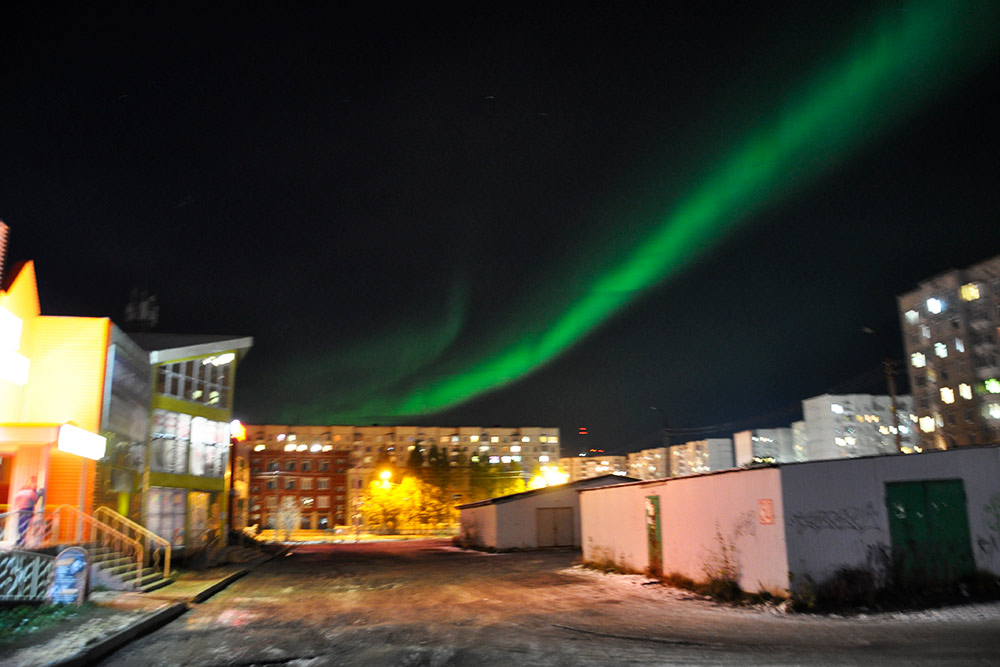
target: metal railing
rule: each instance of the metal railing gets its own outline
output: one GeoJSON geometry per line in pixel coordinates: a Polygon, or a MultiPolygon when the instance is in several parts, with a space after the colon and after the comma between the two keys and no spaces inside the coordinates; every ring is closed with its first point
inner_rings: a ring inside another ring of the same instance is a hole
{"type": "Polygon", "coordinates": [[[129,536],[138,541],[144,541],[148,546],[149,567],[161,572],[164,578],[169,577],[171,570],[171,562],[172,546],[170,541],[160,536],[141,525],[107,507],[97,507],[93,514],[94,518],[129,536]]]}
{"type": "Polygon", "coordinates": [[[45,599],[53,578],[55,557],[34,552],[12,550],[0,552],[0,601],[9,602],[37,602],[45,599]]]}

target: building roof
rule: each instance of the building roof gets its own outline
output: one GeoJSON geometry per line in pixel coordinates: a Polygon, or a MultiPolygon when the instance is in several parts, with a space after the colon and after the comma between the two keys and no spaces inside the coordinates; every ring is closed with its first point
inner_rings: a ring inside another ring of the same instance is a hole
{"type": "Polygon", "coordinates": [[[154,364],[235,350],[239,359],[244,356],[253,344],[253,338],[228,335],[184,334],[148,333],[130,333],[129,337],[150,354],[150,363],[154,364]]]}
{"type": "Polygon", "coordinates": [[[634,478],[610,474],[582,479],[570,483],[545,487],[470,503],[457,506],[460,510],[483,506],[501,504],[516,501],[529,497],[568,489],[581,490],[589,488],[614,485],[640,481],[634,478]]]}

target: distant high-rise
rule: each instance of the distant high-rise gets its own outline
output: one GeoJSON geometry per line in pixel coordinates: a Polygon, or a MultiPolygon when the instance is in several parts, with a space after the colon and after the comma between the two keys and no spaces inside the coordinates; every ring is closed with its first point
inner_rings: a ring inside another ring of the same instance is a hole
{"type": "Polygon", "coordinates": [[[926,448],[950,448],[962,446],[1000,443],[1000,364],[997,346],[1000,321],[1000,255],[964,269],[947,271],[920,283],[916,289],[897,297],[907,365],[922,444],[926,448]]]}

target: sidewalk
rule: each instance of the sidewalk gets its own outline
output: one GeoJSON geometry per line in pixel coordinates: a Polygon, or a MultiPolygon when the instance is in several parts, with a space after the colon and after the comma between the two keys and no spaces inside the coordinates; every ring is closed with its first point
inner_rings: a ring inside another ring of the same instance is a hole
{"type": "Polygon", "coordinates": [[[244,563],[231,563],[199,571],[191,570],[179,572],[171,584],[150,593],[104,591],[92,593],[89,601],[95,605],[82,621],[65,621],[57,627],[42,631],[18,646],[11,654],[0,657],[0,661],[7,667],[71,667],[88,665],[111,653],[135,638],[161,627],[184,613],[194,604],[202,602],[243,576],[260,564],[274,558],[276,554],[262,553],[259,557],[244,563]]]}

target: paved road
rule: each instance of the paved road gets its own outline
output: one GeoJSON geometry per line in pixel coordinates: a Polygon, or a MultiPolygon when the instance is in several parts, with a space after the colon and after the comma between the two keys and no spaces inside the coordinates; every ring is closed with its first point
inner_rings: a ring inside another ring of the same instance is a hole
{"type": "Polygon", "coordinates": [[[836,618],[776,614],[772,609],[731,609],[631,576],[601,574],[572,567],[576,552],[485,554],[458,551],[442,541],[421,542],[299,546],[287,557],[269,562],[185,616],[126,647],[101,664],[110,666],[197,665],[343,665],[400,666],[761,664],[901,665],[928,664],[967,665],[1000,663],[1000,604],[919,613],[836,618]]]}

